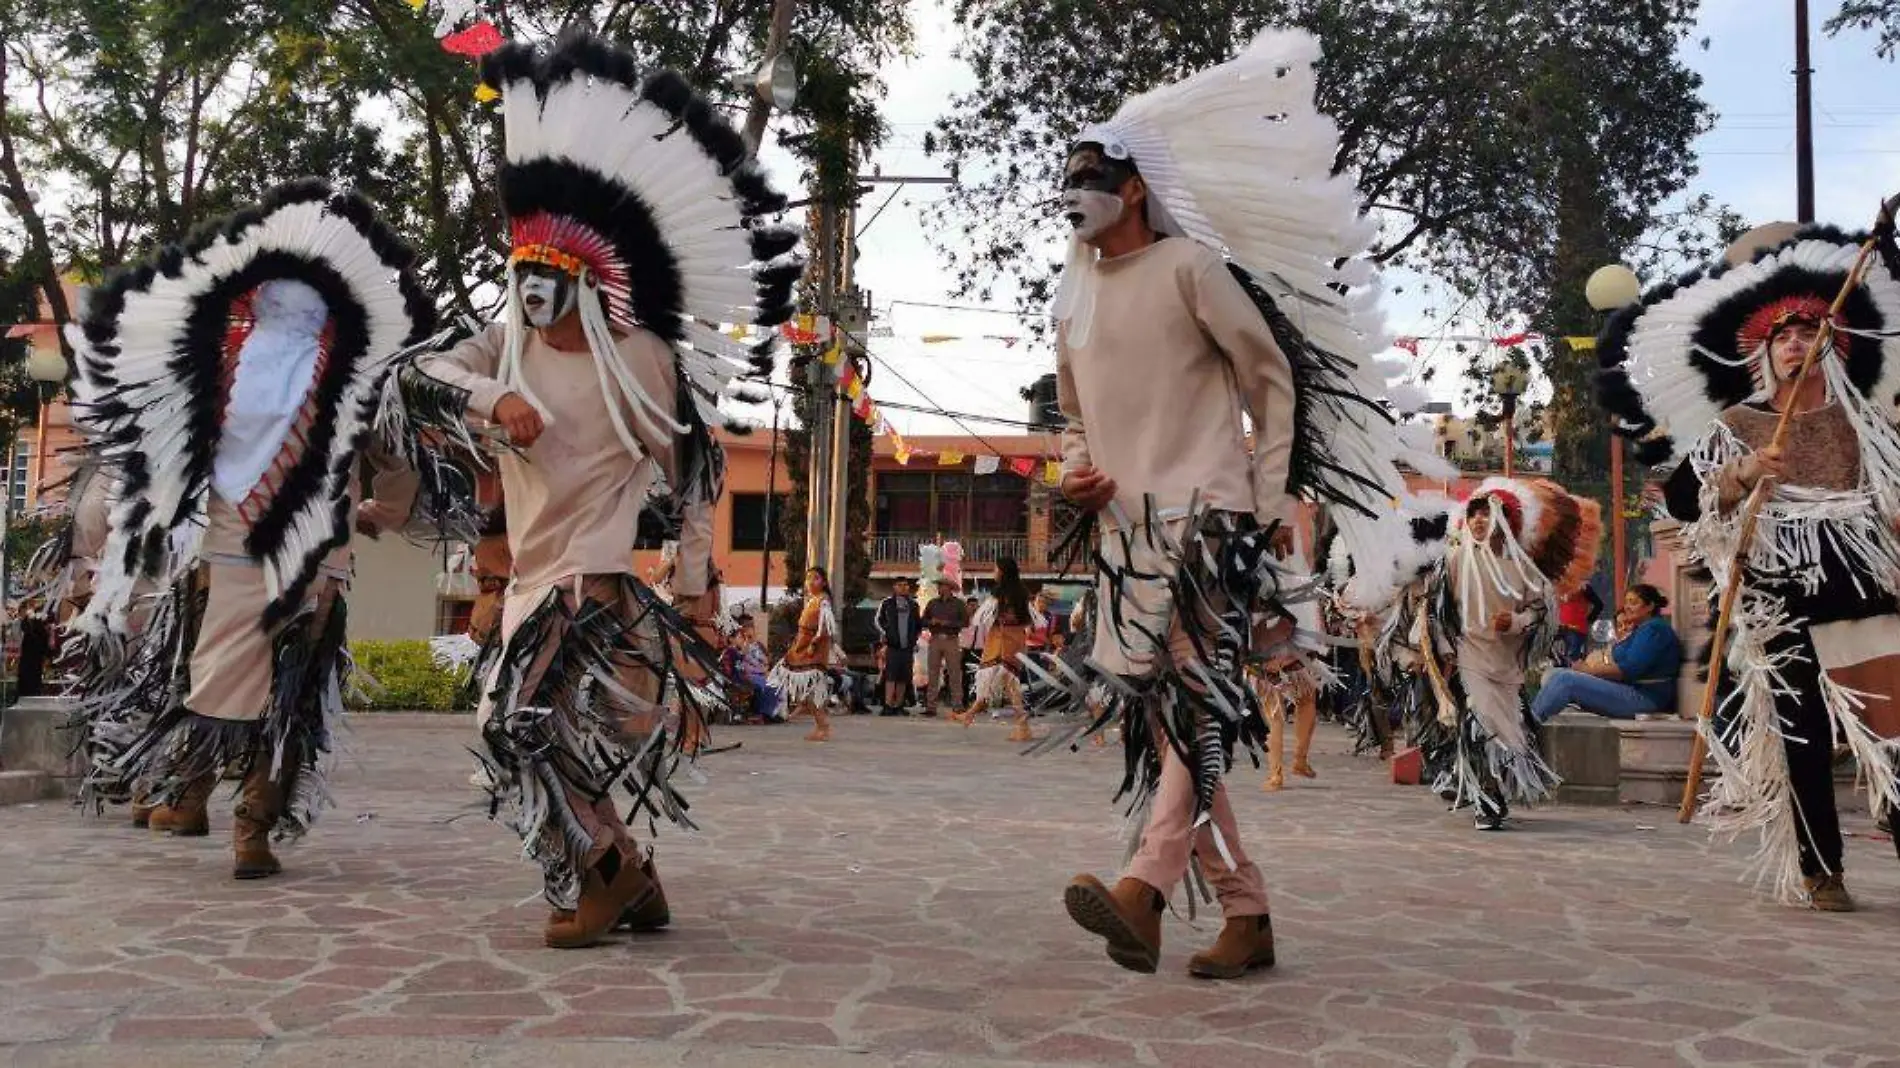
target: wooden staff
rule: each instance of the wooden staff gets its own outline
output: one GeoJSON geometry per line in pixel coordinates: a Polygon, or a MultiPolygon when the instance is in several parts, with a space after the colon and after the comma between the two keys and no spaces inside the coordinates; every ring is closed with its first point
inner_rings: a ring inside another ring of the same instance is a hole
{"type": "MultiPolygon", "coordinates": [[[[1739,542],[1722,592],[1719,616],[1711,647],[1710,672],[1703,694],[1688,772],[1678,813],[1679,823],[1689,823],[1694,815],[1707,755],[1706,724],[1713,716],[1729,631],[1742,584],[1745,558],[1758,524],[1759,512],[1772,488],[1770,478],[1759,479],[1746,500],[1739,542]]],[[[1779,449],[1785,440],[1795,409],[1794,400],[1822,352],[1833,344],[1834,324],[1854,290],[1859,286],[1884,230],[1893,224],[1895,206],[1900,203],[1900,196],[1883,203],[1873,236],[1863,243],[1854,262],[1792,384],[1789,403],[1782,409],[1769,447],[1779,449]]]]}

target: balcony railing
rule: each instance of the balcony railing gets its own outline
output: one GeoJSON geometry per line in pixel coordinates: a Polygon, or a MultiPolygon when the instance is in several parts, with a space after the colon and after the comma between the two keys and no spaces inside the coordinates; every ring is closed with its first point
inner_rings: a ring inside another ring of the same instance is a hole
{"type": "MultiPolygon", "coordinates": [[[[1035,543],[1026,535],[979,535],[946,536],[946,540],[955,540],[961,545],[963,566],[986,571],[992,569],[1000,557],[1014,558],[1024,572],[1046,571],[1049,566],[1049,546],[1035,543]]],[[[914,571],[918,565],[920,547],[938,542],[935,537],[916,534],[883,534],[872,537],[871,554],[875,571],[914,571]]]]}

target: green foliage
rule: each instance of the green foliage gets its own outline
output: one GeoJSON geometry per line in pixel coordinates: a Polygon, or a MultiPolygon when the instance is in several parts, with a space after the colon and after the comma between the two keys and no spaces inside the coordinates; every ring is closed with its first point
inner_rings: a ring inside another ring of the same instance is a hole
{"type": "MultiPolygon", "coordinates": [[[[479,316],[489,310],[478,288],[498,275],[503,241],[493,179],[500,136],[497,108],[474,102],[475,66],[441,49],[433,34],[436,12],[416,12],[406,0],[73,0],[0,0],[0,24],[7,27],[0,151],[0,193],[23,223],[36,281],[50,283],[55,265],[94,275],[294,177],[312,173],[363,191],[417,247],[424,281],[458,312],[479,316]]],[[[655,65],[677,69],[721,104],[740,105],[745,97],[732,78],[758,63],[775,0],[674,0],[667,3],[513,0],[486,6],[511,40],[544,40],[571,24],[591,25],[655,65]]],[[[788,43],[803,82],[783,140],[808,164],[840,144],[875,144],[881,137],[879,67],[911,44],[904,0],[800,0],[788,43]],[[838,123],[838,136],[816,137],[819,114],[838,123]]]]}
{"type": "Polygon", "coordinates": [[[62,533],[70,523],[70,516],[29,516],[25,517],[10,517],[5,534],[5,552],[10,575],[20,576],[36,550],[52,538],[62,533]]]}
{"type": "Polygon", "coordinates": [[[1127,96],[1226,59],[1263,27],[1291,24],[1315,32],[1325,53],[1318,72],[1318,103],[1339,124],[1341,144],[1335,170],[1353,173],[1384,224],[1376,258],[1432,273],[1489,312],[1542,309],[1570,279],[1569,262],[1601,264],[1668,219],[1658,210],[1696,175],[1691,143],[1710,123],[1696,74],[1681,63],[1675,50],[1694,23],[1696,0],[1189,0],[959,0],[955,11],[969,36],[960,51],[977,72],[978,88],[957,97],[927,145],[961,181],[944,202],[943,217],[969,227],[969,238],[947,227],[942,245],[965,294],[987,297],[999,276],[1020,281],[1025,305],[1047,302],[1051,273],[1038,254],[1058,225],[1048,206],[1064,151],[1082,125],[1109,117],[1127,96]]]}
{"type": "Polygon", "coordinates": [[[354,641],[349,644],[358,671],[357,684],[361,694],[353,696],[350,707],[360,710],[395,711],[465,711],[472,707],[463,697],[468,672],[447,670],[435,664],[428,641],[419,640],[354,641]]]}
{"type": "Polygon", "coordinates": [[[1892,60],[1900,50],[1900,0],[1844,0],[1839,11],[1823,27],[1828,34],[1835,35],[1848,28],[1878,31],[1879,36],[1875,51],[1880,57],[1892,60]]]}

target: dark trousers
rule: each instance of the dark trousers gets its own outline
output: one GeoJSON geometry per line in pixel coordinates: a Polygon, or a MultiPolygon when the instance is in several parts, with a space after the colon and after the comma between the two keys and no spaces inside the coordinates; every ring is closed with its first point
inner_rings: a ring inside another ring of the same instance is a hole
{"type": "Polygon", "coordinates": [[[1770,642],[1765,650],[1771,656],[1793,649],[1799,656],[1782,670],[1784,691],[1776,697],[1776,711],[1781,721],[1794,805],[1802,873],[1809,876],[1842,871],[1843,843],[1834,791],[1833,733],[1820,690],[1821,673],[1809,632],[1804,627],[1770,642]]]}

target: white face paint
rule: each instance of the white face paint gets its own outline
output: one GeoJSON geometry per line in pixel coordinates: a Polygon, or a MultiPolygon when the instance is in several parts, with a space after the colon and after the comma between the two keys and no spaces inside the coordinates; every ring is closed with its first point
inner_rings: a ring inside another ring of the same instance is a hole
{"type": "Polygon", "coordinates": [[[563,317],[574,308],[577,302],[577,288],[572,279],[564,274],[528,268],[518,274],[517,289],[527,324],[538,329],[548,327],[563,317]]]}
{"type": "Polygon", "coordinates": [[[1062,209],[1076,236],[1088,243],[1121,220],[1126,208],[1123,200],[1117,194],[1085,189],[1070,189],[1062,194],[1062,209]]]}

